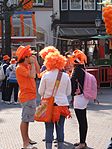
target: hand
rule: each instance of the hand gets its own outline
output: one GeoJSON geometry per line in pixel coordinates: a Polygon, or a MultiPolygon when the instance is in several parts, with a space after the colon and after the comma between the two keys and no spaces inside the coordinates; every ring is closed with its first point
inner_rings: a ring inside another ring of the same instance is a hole
{"type": "Polygon", "coordinates": [[[35,63],[35,59],[33,55],[32,57],[31,55],[30,60],[31,65],[33,63],[34,64],[35,63]]]}
{"type": "Polygon", "coordinates": [[[35,59],[35,63],[38,63],[37,58],[35,55],[30,56],[33,57],[35,59]]]}

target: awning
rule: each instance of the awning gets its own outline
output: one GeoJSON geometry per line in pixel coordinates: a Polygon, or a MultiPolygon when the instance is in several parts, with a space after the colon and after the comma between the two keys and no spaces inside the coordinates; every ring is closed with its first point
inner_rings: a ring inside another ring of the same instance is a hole
{"type": "Polygon", "coordinates": [[[89,37],[97,35],[97,29],[95,28],[72,28],[64,27],[60,27],[59,30],[59,35],[65,37],[63,36],[70,37],[82,37],[86,36],[89,37]]]}
{"type": "Polygon", "coordinates": [[[112,35],[99,35],[97,36],[90,37],[93,39],[112,39],[112,35]]]}

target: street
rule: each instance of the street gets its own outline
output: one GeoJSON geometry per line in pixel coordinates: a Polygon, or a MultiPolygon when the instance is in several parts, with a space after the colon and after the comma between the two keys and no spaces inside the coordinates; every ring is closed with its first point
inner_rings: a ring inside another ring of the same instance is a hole
{"type": "MultiPolygon", "coordinates": [[[[106,149],[112,136],[112,89],[107,88],[109,89],[101,89],[98,94],[98,99],[100,103],[99,105],[96,103],[90,102],[88,106],[88,110],[87,114],[88,118],[88,128],[87,141],[88,149],[106,149]]],[[[0,149],[21,149],[22,145],[22,141],[19,128],[20,123],[21,119],[21,106],[19,105],[8,105],[4,103],[0,102],[0,149]]],[[[72,118],[66,120],[65,127],[65,138],[64,149],[73,149],[73,144],[79,141],[78,138],[78,124],[73,110],[71,107],[72,118]]],[[[39,149],[45,149],[43,140],[45,131],[44,128],[44,123],[36,122],[30,124],[30,130],[31,138],[36,141],[37,141],[37,145],[34,145],[39,149]]],[[[56,149],[54,142],[53,144],[53,149],[56,149]]],[[[0,100],[1,98],[1,93],[0,95],[0,100]]]]}

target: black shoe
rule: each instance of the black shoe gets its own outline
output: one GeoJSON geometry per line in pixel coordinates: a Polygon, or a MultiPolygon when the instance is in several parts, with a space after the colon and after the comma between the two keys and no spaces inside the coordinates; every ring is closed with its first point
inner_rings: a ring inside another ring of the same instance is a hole
{"type": "MultiPolygon", "coordinates": [[[[81,143],[75,143],[74,146],[77,146],[81,143]]],[[[86,148],[87,146],[87,144],[85,143],[86,148]]]]}
{"type": "Polygon", "coordinates": [[[112,149],[112,142],[108,147],[107,149],[112,149]]]}
{"type": "Polygon", "coordinates": [[[29,144],[30,143],[32,145],[37,144],[37,142],[30,140],[29,144]]]}
{"type": "Polygon", "coordinates": [[[74,146],[77,146],[81,143],[75,143],[74,146]]]}

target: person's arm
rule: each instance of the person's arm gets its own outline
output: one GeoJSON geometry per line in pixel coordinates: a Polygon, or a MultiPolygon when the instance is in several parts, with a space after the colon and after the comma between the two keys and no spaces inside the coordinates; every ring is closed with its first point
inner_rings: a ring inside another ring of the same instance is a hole
{"type": "Polygon", "coordinates": [[[78,71],[74,70],[71,78],[71,89],[72,87],[71,95],[72,97],[76,95],[75,94],[77,87],[77,80],[76,82],[77,78],[77,72],[78,71]]]}
{"type": "Polygon", "coordinates": [[[35,65],[36,61],[35,63],[36,59],[35,61],[35,56],[31,56],[30,59],[30,63],[31,67],[29,73],[29,77],[34,78],[36,78],[36,69],[35,65]]]}
{"type": "Polygon", "coordinates": [[[29,77],[34,78],[36,77],[35,68],[35,64],[33,63],[31,63],[31,68],[29,73],[29,77]]]}
{"type": "Polygon", "coordinates": [[[45,92],[45,74],[41,79],[38,90],[38,92],[41,96],[42,98],[44,96],[45,92]]]}
{"type": "Polygon", "coordinates": [[[69,77],[68,75],[68,80],[66,92],[66,93],[68,97],[71,93],[71,82],[69,77]]]}
{"type": "Polygon", "coordinates": [[[8,77],[10,72],[9,66],[8,68],[7,66],[6,73],[7,78],[8,77]]]}
{"type": "Polygon", "coordinates": [[[36,72],[37,76],[39,72],[40,74],[40,67],[38,61],[36,60],[35,64],[36,72]]]}
{"type": "Polygon", "coordinates": [[[40,68],[39,64],[37,60],[37,57],[34,55],[30,56],[33,57],[35,61],[34,64],[35,62],[35,71],[37,72],[34,72],[38,75],[39,72],[40,74],[40,68]]]}

